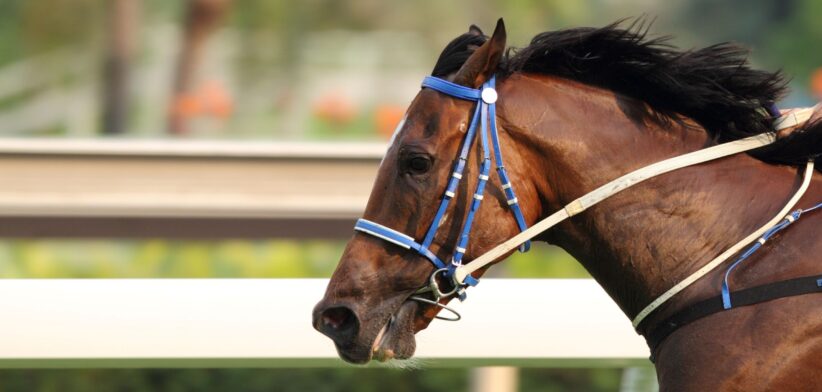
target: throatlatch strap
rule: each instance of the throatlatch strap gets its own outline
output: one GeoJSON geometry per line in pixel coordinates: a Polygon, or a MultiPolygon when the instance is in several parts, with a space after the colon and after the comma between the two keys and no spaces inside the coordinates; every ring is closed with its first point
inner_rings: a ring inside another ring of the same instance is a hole
{"type": "MultiPolygon", "coordinates": [[[[822,292],[822,275],[814,275],[771,283],[733,292],[734,308],[748,306],[786,297],[822,292]]],[[[653,360],[655,351],[666,338],[678,328],[710,315],[724,311],[722,296],[719,295],[686,307],[663,321],[653,330],[645,336],[651,351],[653,360]]]]}

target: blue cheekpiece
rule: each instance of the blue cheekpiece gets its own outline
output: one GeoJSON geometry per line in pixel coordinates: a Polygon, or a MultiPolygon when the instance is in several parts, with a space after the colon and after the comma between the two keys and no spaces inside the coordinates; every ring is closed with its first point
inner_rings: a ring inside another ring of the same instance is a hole
{"type": "MultiPolygon", "coordinates": [[[[463,86],[429,75],[423,80],[422,87],[432,89],[455,98],[477,102],[468,130],[463,141],[459,157],[449,180],[434,218],[430,225],[422,242],[418,243],[414,238],[395,230],[365,219],[359,219],[355,226],[355,230],[377,237],[407,249],[412,249],[432,262],[439,271],[445,269],[449,278],[461,263],[467,248],[474,217],[482,202],[491,167],[491,159],[489,151],[489,133],[498,175],[508,204],[521,231],[527,230],[527,226],[511,183],[504,167],[496,123],[496,102],[497,98],[494,76],[484,84],[480,90],[463,86]],[[430,251],[429,247],[433,241],[450,201],[454,196],[463,174],[470,150],[476,136],[478,122],[480,126],[480,138],[483,155],[478,181],[466,219],[450,262],[446,264],[430,251]]],[[[473,286],[479,282],[469,274],[464,281],[457,283],[473,286]]],[[[526,241],[518,248],[522,253],[530,249],[530,241],[526,241]]],[[[460,299],[464,299],[464,293],[460,293],[460,299]]]]}

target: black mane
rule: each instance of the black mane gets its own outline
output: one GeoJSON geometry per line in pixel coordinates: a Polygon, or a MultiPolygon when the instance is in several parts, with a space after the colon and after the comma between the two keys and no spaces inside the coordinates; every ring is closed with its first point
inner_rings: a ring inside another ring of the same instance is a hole
{"type": "Polygon", "coordinates": [[[578,28],[538,34],[526,48],[510,51],[503,71],[510,73],[519,71],[554,75],[609,89],[623,95],[645,102],[656,110],[669,116],[680,114],[695,120],[721,142],[769,131],[772,117],[761,108],[780,99],[786,91],[784,79],[779,71],[772,73],[751,69],[748,62],[746,49],[726,43],[690,51],[680,51],[668,44],[670,37],[647,39],[647,26],[640,21],[622,30],[617,23],[600,28],[578,28]]]}
{"type": "MultiPolygon", "coordinates": [[[[670,37],[648,38],[649,25],[639,18],[626,28],[622,28],[618,22],[599,28],[575,28],[541,33],[534,37],[527,47],[516,49],[509,49],[502,60],[498,74],[503,76],[518,72],[553,75],[608,89],[620,94],[643,102],[666,119],[678,120],[683,116],[690,118],[704,127],[709,134],[719,142],[730,141],[772,130],[773,118],[765,108],[782,98],[786,92],[786,82],[781,72],[768,72],[750,68],[748,50],[730,43],[723,43],[696,50],[679,50],[669,44],[670,37]]],[[[468,33],[456,38],[443,50],[432,75],[443,76],[457,71],[476,47],[482,44],[488,37],[468,33]]],[[[760,159],[776,163],[797,164],[822,151],[822,145],[806,146],[800,151],[797,144],[785,140],[751,154],[760,159]]],[[[805,133],[813,128],[822,128],[822,124],[806,127],[805,133]]]]}
{"type": "Polygon", "coordinates": [[[484,43],[488,38],[477,28],[476,33],[470,33],[463,34],[453,40],[444,48],[439,57],[432,72],[432,76],[443,77],[449,74],[457,72],[475,50],[484,43]]]}

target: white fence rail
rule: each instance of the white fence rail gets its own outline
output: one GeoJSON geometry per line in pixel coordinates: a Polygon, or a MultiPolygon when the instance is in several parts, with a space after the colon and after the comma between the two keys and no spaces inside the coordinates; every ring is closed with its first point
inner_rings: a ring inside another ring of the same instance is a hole
{"type": "MultiPolygon", "coordinates": [[[[0,280],[0,367],[131,367],[338,366],[343,364],[337,357],[331,342],[311,328],[311,310],[322,295],[327,281],[323,279],[244,279],[24,280],[0,280]]],[[[586,280],[487,279],[471,291],[465,303],[454,305],[463,313],[464,319],[457,323],[435,321],[430,328],[418,334],[417,355],[425,366],[620,366],[647,365],[648,351],[642,339],[634,333],[628,320],[594,281],[586,280]]]]}

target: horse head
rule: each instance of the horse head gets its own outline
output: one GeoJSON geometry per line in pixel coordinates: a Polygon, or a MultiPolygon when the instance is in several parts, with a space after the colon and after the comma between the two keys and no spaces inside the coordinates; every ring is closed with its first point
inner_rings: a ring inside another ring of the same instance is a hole
{"type": "MultiPolygon", "coordinates": [[[[381,165],[364,213],[364,219],[401,236],[406,235],[424,244],[432,258],[450,262],[467,216],[472,195],[476,189],[484,158],[478,146],[480,137],[468,138],[478,103],[455,98],[429,88],[423,88],[415,98],[397,129],[381,165]],[[460,151],[466,144],[470,151],[464,163],[459,162],[460,151]],[[459,175],[465,179],[456,181],[452,170],[461,165],[465,168],[459,175]],[[443,197],[453,198],[453,202],[437,211],[443,197]],[[451,180],[460,184],[448,195],[447,187],[451,180]],[[433,226],[435,233],[426,244],[424,239],[433,226]]],[[[381,360],[410,358],[415,349],[414,334],[426,327],[442,308],[436,302],[446,303],[450,298],[427,297],[426,303],[410,299],[431,278],[442,279],[445,274],[433,274],[437,267],[419,253],[366,233],[366,229],[356,232],[348,244],[331,279],[324,297],[313,310],[313,326],[333,340],[341,357],[349,362],[366,363],[374,357],[381,360]]],[[[445,49],[467,57],[457,71],[439,75],[457,85],[476,89],[493,77],[505,49],[506,33],[502,19],[489,39],[475,26],[445,49]]],[[[462,252],[466,261],[517,233],[520,228],[508,211],[507,199],[498,178],[490,180],[482,207],[472,217],[480,223],[472,228],[470,245],[462,252]]],[[[515,155],[515,143],[505,143],[508,167],[520,200],[535,201],[533,188],[518,180],[516,174],[525,171],[524,162],[515,155]]],[[[447,72],[448,64],[438,64],[434,72],[447,72]]]]}

